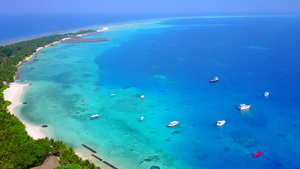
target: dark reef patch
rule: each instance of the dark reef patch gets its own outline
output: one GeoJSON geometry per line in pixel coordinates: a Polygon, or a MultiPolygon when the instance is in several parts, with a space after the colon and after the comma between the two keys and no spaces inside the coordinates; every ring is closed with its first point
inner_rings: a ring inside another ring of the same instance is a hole
{"type": "Polygon", "coordinates": [[[285,134],[279,133],[275,134],[279,137],[284,138],[285,136],[285,134]]]}
{"type": "Polygon", "coordinates": [[[126,86],[121,89],[128,89],[134,87],[132,86],[126,86]]]}
{"type": "Polygon", "coordinates": [[[83,74],[84,79],[85,78],[92,77],[92,75],[90,74],[83,74]]]}
{"type": "Polygon", "coordinates": [[[299,125],[293,124],[292,127],[298,129],[299,127],[299,125]]]}
{"type": "Polygon", "coordinates": [[[281,163],[277,161],[278,162],[273,163],[276,165],[274,166],[281,167],[282,167],[282,164],[281,163]]]}
{"type": "Polygon", "coordinates": [[[230,151],[230,148],[228,147],[224,147],[224,151],[226,152],[230,151]]]}
{"type": "Polygon", "coordinates": [[[235,143],[240,144],[238,145],[245,147],[243,148],[248,148],[253,147],[257,145],[257,141],[254,139],[248,136],[242,135],[241,136],[233,137],[235,143]]]}
{"type": "Polygon", "coordinates": [[[63,84],[60,86],[64,89],[70,89],[71,87],[71,85],[67,84],[63,84]]]}
{"type": "Polygon", "coordinates": [[[147,158],[142,160],[148,162],[154,161],[158,161],[159,159],[159,157],[155,155],[156,156],[150,156],[147,158]]]}
{"type": "Polygon", "coordinates": [[[96,81],[95,86],[101,86],[103,85],[99,82],[97,82],[96,81]]]}
{"type": "Polygon", "coordinates": [[[182,132],[179,131],[173,131],[172,134],[178,134],[182,132]]]}
{"type": "Polygon", "coordinates": [[[171,138],[169,136],[168,138],[163,141],[171,142],[171,138]]]}

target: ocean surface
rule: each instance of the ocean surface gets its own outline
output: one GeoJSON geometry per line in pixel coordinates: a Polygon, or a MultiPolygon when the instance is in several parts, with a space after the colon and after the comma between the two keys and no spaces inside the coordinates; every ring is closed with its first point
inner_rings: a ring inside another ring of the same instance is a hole
{"type": "MultiPolygon", "coordinates": [[[[88,36],[84,38],[109,37],[110,41],[91,43],[62,43],[39,52],[36,58],[20,67],[20,78],[17,82],[34,84],[27,88],[22,100],[29,103],[16,108],[22,119],[35,125],[47,124],[51,126],[46,132],[57,139],[63,141],[80,153],[94,161],[98,166],[106,166],[89,155],[92,154],[80,144],[85,144],[97,151],[96,155],[121,169],[149,169],[153,166],[158,166],[162,169],[239,168],[300,168],[300,89],[299,85],[300,79],[300,17],[255,16],[257,17],[209,17],[164,19],[141,22],[129,21],[127,26],[115,26],[101,34],[88,36]],[[241,111],[237,109],[241,103],[252,105],[249,110],[241,111]],[[166,127],[170,122],[175,120],[180,122],[176,127],[166,127]],[[217,120],[227,120],[221,128],[216,126],[217,120]],[[216,76],[220,77],[218,83],[208,83],[216,76]],[[102,116],[97,119],[89,120],[94,113],[102,116]],[[262,154],[259,158],[252,156],[260,150],[262,154]],[[264,97],[264,92],[270,92],[269,97],[264,97]],[[144,121],[138,121],[143,115],[144,121]],[[145,96],[142,101],[141,95],[145,96]]],[[[102,28],[95,25],[95,29],[102,28]]]]}
{"type": "Polygon", "coordinates": [[[117,14],[97,14],[93,13],[87,14],[74,13],[70,14],[66,13],[56,13],[58,14],[50,13],[43,13],[38,15],[36,14],[0,14],[0,25],[1,29],[0,34],[0,46],[2,46],[16,42],[54,34],[70,32],[78,31],[81,28],[90,28],[90,26],[110,23],[117,24],[121,24],[130,20],[150,19],[157,18],[175,16],[170,14],[159,15],[151,14],[138,14],[140,15],[132,14],[127,14],[123,15],[117,14]]]}

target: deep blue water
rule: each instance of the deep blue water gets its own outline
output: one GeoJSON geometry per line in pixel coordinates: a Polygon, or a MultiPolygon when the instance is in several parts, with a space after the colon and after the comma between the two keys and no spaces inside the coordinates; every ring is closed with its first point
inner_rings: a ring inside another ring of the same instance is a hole
{"type": "Polygon", "coordinates": [[[38,58],[45,58],[50,60],[33,61],[23,65],[21,69],[19,82],[29,82],[33,83],[22,99],[29,103],[20,107],[19,113],[24,120],[37,125],[46,124],[53,126],[55,138],[63,141],[89,157],[90,153],[82,150],[81,143],[88,144],[98,151],[100,156],[120,168],[137,169],[143,168],[148,169],[154,165],[164,168],[272,168],[300,168],[299,124],[300,96],[299,84],[300,78],[300,49],[300,17],[228,17],[226,18],[194,18],[159,21],[147,24],[138,24],[126,27],[114,27],[102,34],[93,37],[110,37],[110,41],[106,42],[83,44],[60,44],[56,47],[46,48],[38,54],[38,58]],[[239,112],[238,107],[241,102],[253,106],[248,110],[239,112]],[[181,122],[174,128],[165,127],[173,119],[181,122]],[[88,118],[95,113],[102,114],[101,118],[92,121],[88,118]],[[223,127],[216,127],[217,120],[227,120],[223,127]],[[219,76],[219,83],[208,83],[215,76],[219,76]],[[262,156],[255,158],[251,156],[260,149],[262,156]],[[263,96],[266,91],[270,92],[269,98],[263,96]],[[146,117],[142,123],[138,119],[142,116],[146,117]],[[142,94],[146,96],[144,100],[139,99],[142,94]],[[84,99],[88,99],[84,104],[80,101],[84,99]],[[113,92],[115,97],[109,97],[113,92]]]}

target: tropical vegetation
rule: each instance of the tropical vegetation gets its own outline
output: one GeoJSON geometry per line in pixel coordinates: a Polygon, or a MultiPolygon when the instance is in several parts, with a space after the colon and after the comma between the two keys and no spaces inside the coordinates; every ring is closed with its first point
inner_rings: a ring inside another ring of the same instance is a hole
{"type": "MultiPolygon", "coordinates": [[[[7,110],[7,107],[12,103],[4,100],[3,91],[9,87],[8,83],[13,82],[17,69],[16,65],[30,55],[35,52],[38,47],[42,47],[48,44],[52,43],[68,36],[68,34],[58,34],[25,41],[4,46],[0,46],[0,105],[0,168],[7,169],[16,169],[29,168],[41,165],[46,158],[51,155],[58,156],[63,167],[56,167],[65,169],[74,168],[92,169],[97,168],[94,164],[87,160],[83,160],[77,156],[72,148],[68,148],[63,142],[48,138],[35,140],[27,134],[24,124],[7,110]]],[[[94,30],[83,30],[73,34],[76,35],[90,32],[94,32],[94,30]]]]}

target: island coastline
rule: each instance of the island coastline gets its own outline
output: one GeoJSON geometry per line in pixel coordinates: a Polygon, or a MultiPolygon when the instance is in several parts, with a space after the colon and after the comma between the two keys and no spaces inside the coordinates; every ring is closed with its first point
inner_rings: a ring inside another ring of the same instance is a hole
{"type": "MultiPolygon", "coordinates": [[[[12,104],[7,107],[8,112],[16,117],[25,125],[25,129],[29,136],[31,137],[35,140],[46,138],[46,137],[51,138],[49,134],[48,133],[46,134],[41,131],[42,127],[40,126],[33,125],[26,122],[16,113],[15,109],[19,106],[23,104],[24,104],[21,99],[25,89],[31,85],[30,83],[26,84],[23,84],[15,82],[12,82],[8,84],[10,87],[3,91],[4,99],[6,101],[10,101],[11,103],[12,104]]],[[[17,67],[19,72],[19,67],[25,62],[27,62],[38,54],[39,51],[48,47],[53,46],[54,46],[62,41],[63,40],[70,39],[72,39],[68,37],[62,39],[58,41],[53,42],[43,47],[38,47],[34,53],[27,57],[23,60],[19,62],[16,66],[17,67]]],[[[75,152],[76,155],[84,160],[93,160],[86,156],[81,152],[75,152]]],[[[103,27],[102,29],[98,30],[95,31],[97,32],[103,32],[109,30],[109,27],[103,27]]],[[[75,35],[80,37],[88,35],[88,33],[84,34],[75,35]]],[[[17,71],[15,77],[14,75],[14,79],[15,81],[18,77],[18,73],[17,71]]],[[[100,166],[106,168],[106,163],[104,166],[100,166]]]]}
{"type": "MultiPolygon", "coordinates": [[[[24,59],[25,60],[19,61],[19,63],[15,66],[17,67],[21,66],[24,62],[28,62],[29,60],[37,55],[40,50],[41,52],[41,50],[51,46],[55,46],[56,45],[62,41],[67,40],[72,38],[66,37],[68,38],[64,38],[58,41],[53,42],[44,46],[45,47],[38,47],[34,53],[24,59]]],[[[95,31],[97,32],[103,32],[109,30],[109,27],[103,27],[102,29],[98,30],[95,31]]],[[[86,34],[82,34],[76,35],[76,36],[80,37],[88,35],[88,33],[84,33],[86,34]]],[[[14,77],[15,81],[17,78],[17,73],[14,77]]]]}
{"type": "Polygon", "coordinates": [[[47,136],[39,130],[42,127],[35,126],[26,122],[20,118],[18,114],[15,112],[15,108],[23,104],[21,101],[21,97],[24,91],[24,88],[29,86],[29,84],[19,84],[14,82],[9,84],[11,86],[3,92],[4,94],[4,98],[6,101],[10,101],[12,104],[7,107],[8,111],[13,115],[17,117],[25,126],[25,130],[26,130],[29,136],[36,140],[41,138],[45,138],[47,136]]]}

